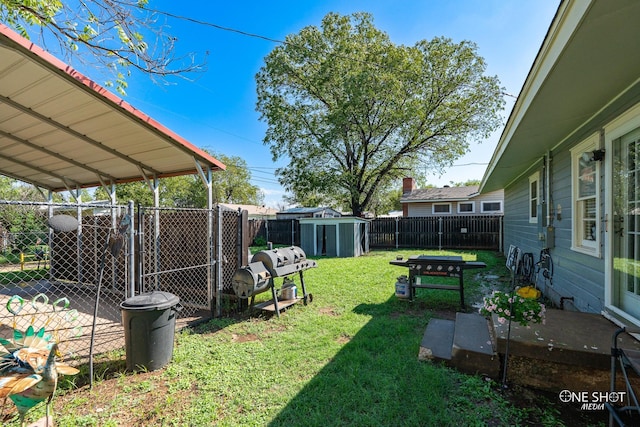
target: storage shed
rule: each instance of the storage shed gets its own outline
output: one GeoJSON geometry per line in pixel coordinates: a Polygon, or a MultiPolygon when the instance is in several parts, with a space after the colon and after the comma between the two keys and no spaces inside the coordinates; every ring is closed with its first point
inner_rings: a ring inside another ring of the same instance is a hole
{"type": "Polygon", "coordinates": [[[300,218],[300,245],[306,254],[316,256],[343,257],[355,257],[363,254],[369,252],[369,221],[360,218],[352,217],[341,217],[337,218],[300,218]]]}

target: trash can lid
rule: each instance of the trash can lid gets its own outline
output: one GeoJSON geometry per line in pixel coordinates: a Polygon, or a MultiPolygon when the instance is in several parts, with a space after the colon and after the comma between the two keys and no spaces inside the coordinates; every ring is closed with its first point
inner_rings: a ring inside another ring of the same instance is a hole
{"type": "Polygon", "coordinates": [[[121,309],[132,310],[139,310],[143,311],[160,310],[171,308],[179,303],[179,297],[171,293],[160,291],[154,291],[149,293],[145,293],[128,298],[120,305],[121,309]]]}

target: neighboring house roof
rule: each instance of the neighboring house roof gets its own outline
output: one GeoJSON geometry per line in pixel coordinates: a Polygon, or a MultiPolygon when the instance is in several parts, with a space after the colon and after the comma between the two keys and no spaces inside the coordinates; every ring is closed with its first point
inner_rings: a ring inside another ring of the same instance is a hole
{"type": "Polygon", "coordinates": [[[243,204],[239,204],[219,203],[224,207],[235,210],[246,210],[249,216],[275,216],[278,211],[277,209],[269,208],[265,206],[251,205],[243,204]]]}
{"type": "Polygon", "coordinates": [[[400,200],[401,203],[420,202],[456,201],[461,201],[468,200],[473,197],[478,195],[478,186],[465,186],[463,187],[450,187],[436,188],[416,189],[410,192],[403,194],[400,200]]]}
{"type": "Polygon", "coordinates": [[[0,24],[0,174],[53,191],[59,191],[149,179],[188,174],[202,173],[204,169],[225,170],[224,164],[124,101],[4,25],[0,24]]]}
{"type": "Polygon", "coordinates": [[[306,214],[319,212],[327,210],[330,210],[335,211],[334,209],[326,207],[293,207],[280,212],[280,213],[289,214],[306,214]]]}
{"type": "Polygon", "coordinates": [[[563,0],[560,4],[544,40],[510,115],[481,183],[481,191],[486,192],[504,188],[524,176],[542,161],[543,157],[567,140],[581,137],[597,130],[602,121],[612,117],[635,103],[640,93],[638,42],[637,23],[640,16],[640,2],[633,0],[610,1],[606,0],[576,1],[563,0]]]}

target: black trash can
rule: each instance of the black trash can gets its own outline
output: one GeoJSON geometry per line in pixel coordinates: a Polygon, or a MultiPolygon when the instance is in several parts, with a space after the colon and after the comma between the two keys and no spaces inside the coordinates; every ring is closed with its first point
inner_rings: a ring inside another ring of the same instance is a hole
{"type": "Polygon", "coordinates": [[[125,338],[126,362],[127,369],[133,371],[147,370],[152,371],[164,367],[171,359],[173,351],[175,331],[176,312],[180,309],[178,297],[168,292],[154,291],[129,298],[120,304],[125,338]]]}

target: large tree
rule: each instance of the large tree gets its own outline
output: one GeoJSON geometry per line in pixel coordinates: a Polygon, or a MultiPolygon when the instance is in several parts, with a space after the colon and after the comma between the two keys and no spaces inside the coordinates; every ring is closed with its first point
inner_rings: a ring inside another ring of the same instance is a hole
{"type": "Polygon", "coordinates": [[[147,5],[149,0],[89,0],[73,1],[51,0],[0,0],[0,22],[13,28],[25,37],[38,36],[38,43],[45,46],[69,59],[76,59],[91,66],[109,73],[110,79],[106,82],[106,86],[114,86],[117,91],[124,94],[131,69],[136,69],[150,76],[163,78],[172,75],[180,75],[201,69],[203,65],[197,63],[192,54],[180,55],[176,53],[175,44],[176,38],[167,32],[160,19],[162,12],[149,9],[147,5]]]}
{"type": "Polygon", "coordinates": [[[379,190],[389,188],[393,181],[411,173],[419,165],[442,169],[467,152],[470,142],[487,138],[501,123],[499,112],[504,107],[498,77],[485,75],[486,65],[473,42],[465,41],[457,43],[442,37],[417,42],[414,46],[395,45],[387,34],[375,28],[371,14],[361,13],[346,16],[330,13],[323,19],[320,29],[312,25],[289,37],[265,57],[265,63],[256,76],[258,97],[257,109],[268,126],[264,141],[270,147],[274,160],[282,157],[289,158],[289,166],[277,170],[280,183],[299,200],[304,200],[307,193],[327,195],[357,216],[368,209],[379,190]]]}

